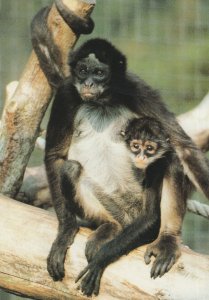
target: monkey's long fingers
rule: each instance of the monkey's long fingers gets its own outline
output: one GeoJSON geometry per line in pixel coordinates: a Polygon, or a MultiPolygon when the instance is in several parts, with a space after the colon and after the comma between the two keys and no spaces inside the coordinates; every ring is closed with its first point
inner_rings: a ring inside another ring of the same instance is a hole
{"type": "Polygon", "coordinates": [[[151,271],[151,278],[157,278],[158,276],[161,277],[167,272],[169,271],[175,262],[175,257],[173,256],[171,256],[166,259],[166,260],[162,257],[156,259],[156,260],[153,264],[151,271]]]}
{"type": "MultiPolygon", "coordinates": [[[[157,258],[153,264],[152,268],[151,269],[151,278],[152,278],[156,279],[159,275],[161,270],[161,267],[163,264],[163,259],[159,259],[157,258]]],[[[167,260],[164,264],[166,264],[167,267],[167,260]]]]}
{"type": "Polygon", "coordinates": [[[86,274],[84,278],[82,280],[81,285],[81,289],[84,295],[89,296],[91,296],[92,295],[94,291],[95,283],[97,277],[97,273],[93,271],[90,271],[90,272],[86,274]]]}
{"type": "Polygon", "coordinates": [[[88,271],[90,267],[89,266],[88,264],[87,267],[84,268],[79,274],[75,280],[75,283],[77,283],[88,271]]]}
{"type": "Polygon", "coordinates": [[[81,289],[84,295],[90,296],[93,294],[98,295],[99,291],[101,278],[103,273],[103,270],[96,266],[94,266],[93,269],[89,270],[89,271],[84,277],[82,280],[81,285],[81,289]]]}
{"type": "Polygon", "coordinates": [[[173,256],[170,261],[170,263],[166,262],[168,263],[164,263],[164,264],[161,268],[160,275],[159,273],[159,277],[162,277],[165,273],[169,271],[174,264],[175,263],[175,259],[173,256]]]}
{"type": "Polygon", "coordinates": [[[100,284],[102,275],[104,270],[103,270],[99,271],[99,272],[97,276],[96,282],[95,283],[94,294],[97,296],[99,293],[100,284]]]}

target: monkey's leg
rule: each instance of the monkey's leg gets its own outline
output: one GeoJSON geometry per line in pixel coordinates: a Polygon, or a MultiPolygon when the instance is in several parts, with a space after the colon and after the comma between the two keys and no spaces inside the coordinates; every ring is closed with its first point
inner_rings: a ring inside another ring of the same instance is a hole
{"type": "Polygon", "coordinates": [[[81,166],[78,162],[74,161],[66,161],[61,168],[60,172],[61,178],[61,189],[64,196],[59,203],[55,203],[55,207],[57,214],[59,222],[58,233],[56,238],[51,248],[47,261],[47,265],[48,271],[51,276],[55,281],[60,280],[64,277],[64,264],[66,253],[68,248],[73,242],[76,234],[78,230],[78,225],[77,225],[75,212],[77,207],[74,201],[75,185],[79,178],[81,171],[81,166]]]}
{"type": "Polygon", "coordinates": [[[180,237],[182,226],[183,220],[186,210],[186,203],[187,195],[190,189],[189,183],[182,172],[174,172],[174,166],[171,166],[172,173],[168,174],[164,179],[163,184],[161,202],[161,226],[159,235],[157,239],[151,244],[147,248],[145,255],[145,263],[149,264],[152,256],[156,257],[151,270],[151,277],[155,278],[163,275],[170,270],[179,257],[181,253],[180,248],[180,237]]]}
{"type": "Polygon", "coordinates": [[[126,227],[114,238],[110,241],[104,244],[100,249],[95,255],[85,269],[81,272],[76,280],[76,282],[82,278],[80,287],[82,291],[85,295],[89,296],[93,294],[97,295],[99,293],[100,281],[104,270],[108,265],[116,260],[121,256],[128,253],[132,250],[141,245],[148,243],[152,241],[156,238],[159,231],[160,222],[159,215],[155,214],[153,216],[153,211],[151,208],[151,215],[148,210],[148,212],[144,213],[133,223],[126,227]]]}
{"type": "Polygon", "coordinates": [[[85,254],[88,261],[89,263],[92,259],[102,246],[105,243],[113,239],[119,232],[121,230],[121,226],[119,225],[120,224],[108,222],[110,223],[105,223],[99,226],[96,231],[93,232],[88,239],[85,250],[85,254]]]}

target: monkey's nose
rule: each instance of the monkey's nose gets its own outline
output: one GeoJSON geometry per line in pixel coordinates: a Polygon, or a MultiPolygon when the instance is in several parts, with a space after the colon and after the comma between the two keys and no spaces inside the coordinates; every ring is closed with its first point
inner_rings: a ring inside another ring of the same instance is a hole
{"type": "Polygon", "coordinates": [[[94,86],[94,82],[90,79],[89,79],[85,81],[85,86],[88,87],[93,87],[94,86]]]}
{"type": "Polygon", "coordinates": [[[146,156],[144,155],[139,154],[138,153],[137,158],[143,161],[146,160],[146,156]]]}

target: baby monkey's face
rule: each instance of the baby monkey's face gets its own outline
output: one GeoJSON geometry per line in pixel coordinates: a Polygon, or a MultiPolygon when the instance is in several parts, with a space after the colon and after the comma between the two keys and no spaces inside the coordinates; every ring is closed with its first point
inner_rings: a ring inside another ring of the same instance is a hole
{"type": "Polygon", "coordinates": [[[145,169],[151,164],[157,160],[165,156],[167,152],[171,151],[169,140],[167,134],[159,122],[152,118],[148,118],[135,118],[129,121],[128,125],[126,127],[125,131],[121,131],[122,136],[124,136],[125,141],[128,148],[130,156],[135,166],[140,169],[145,169]]]}
{"type": "Polygon", "coordinates": [[[165,149],[157,142],[150,140],[136,139],[132,139],[129,144],[131,152],[131,157],[134,163],[137,168],[144,169],[148,167],[148,165],[149,165],[158,159],[162,157],[165,152],[165,149]]]}

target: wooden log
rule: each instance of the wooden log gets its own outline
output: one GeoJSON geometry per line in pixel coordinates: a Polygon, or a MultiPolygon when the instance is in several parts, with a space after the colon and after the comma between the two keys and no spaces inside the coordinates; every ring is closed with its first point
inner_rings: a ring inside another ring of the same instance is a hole
{"type": "MultiPolygon", "coordinates": [[[[53,214],[44,210],[24,204],[8,198],[4,196],[0,196],[0,226],[1,230],[0,251],[0,287],[8,291],[37,299],[46,300],[89,299],[81,294],[74,281],[76,277],[79,273],[87,264],[84,253],[86,240],[91,230],[81,229],[77,235],[73,244],[68,251],[65,266],[66,275],[62,282],[54,282],[50,277],[46,269],[46,259],[53,241],[56,235],[57,227],[57,219],[53,214]]],[[[107,267],[102,278],[100,292],[98,300],[124,299],[139,300],[137,299],[149,300],[153,299],[180,300],[186,300],[209,299],[208,279],[209,277],[209,256],[198,254],[182,246],[182,255],[178,261],[168,273],[162,277],[154,280],[150,278],[150,266],[145,265],[143,258],[146,247],[141,247],[133,251],[128,255],[121,258],[116,262],[107,267]]]]}
{"type": "MultiPolygon", "coordinates": [[[[22,182],[23,174],[38,135],[41,121],[52,96],[52,90],[45,76],[40,68],[39,62],[33,50],[19,82],[13,94],[8,96],[3,112],[0,129],[0,191],[5,194],[14,197],[19,189],[22,182]]],[[[67,25],[59,14],[54,4],[48,16],[48,25],[53,35],[54,41],[59,48],[62,55],[61,64],[64,74],[68,74],[67,63],[68,50],[75,44],[77,37],[67,25]]],[[[63,0],[65,5],[77,14],[83,17],[90,14],[95,4],[95,0],[63,0]]]]}

